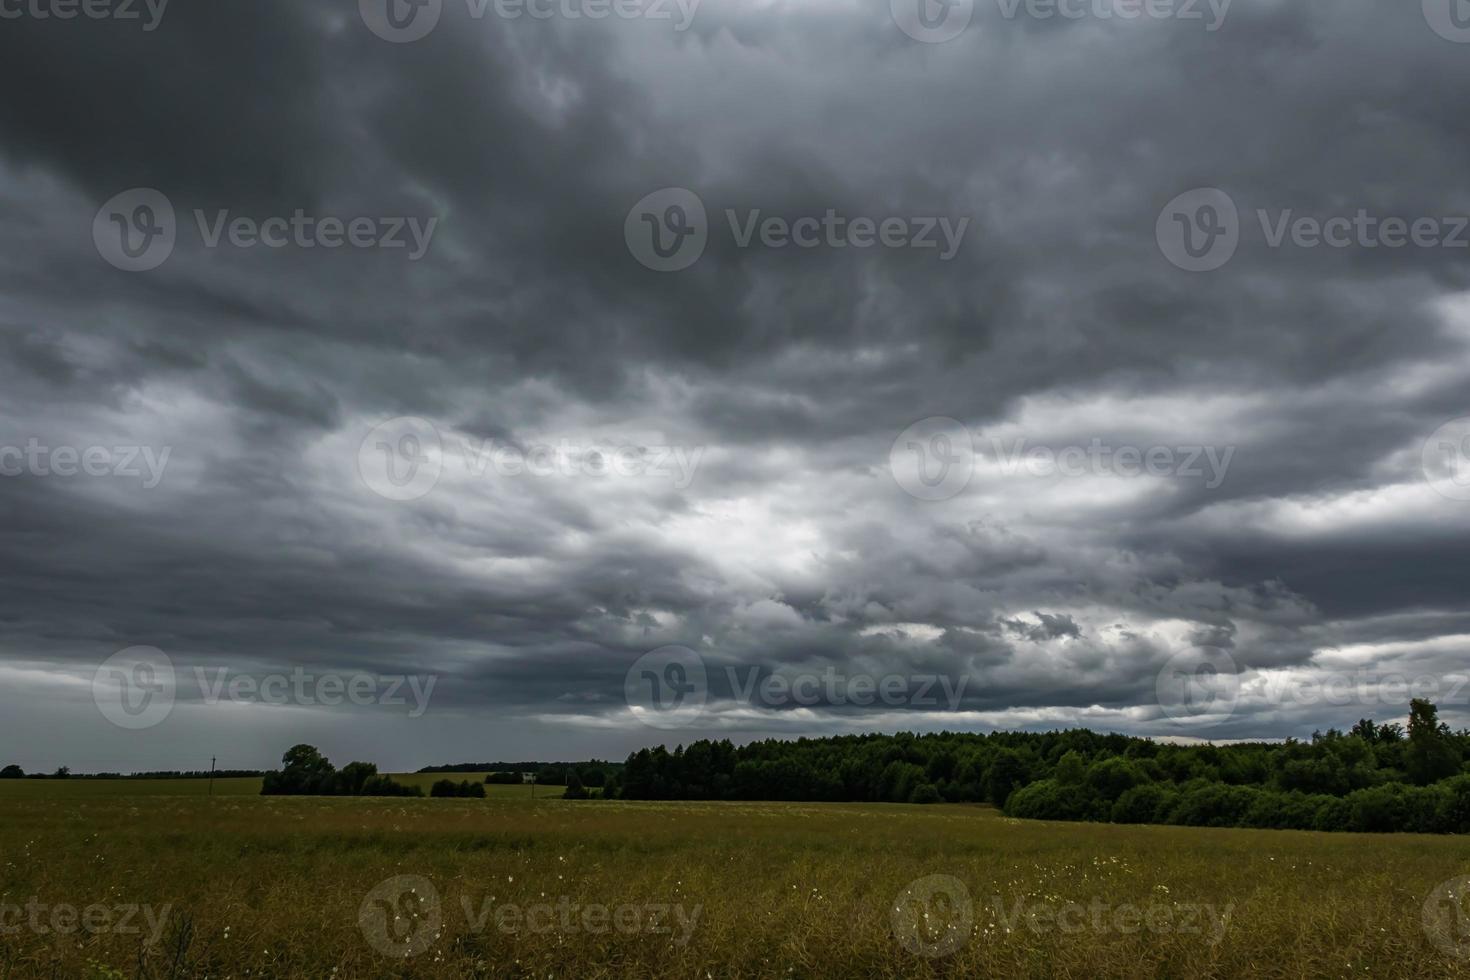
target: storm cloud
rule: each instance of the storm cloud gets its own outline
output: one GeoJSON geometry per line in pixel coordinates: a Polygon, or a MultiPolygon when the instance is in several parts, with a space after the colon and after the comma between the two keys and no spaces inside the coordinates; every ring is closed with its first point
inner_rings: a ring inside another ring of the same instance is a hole
{"type": "Polygon", "coordinates": [[[1470,131],[1457,95],[1470,88],[1470,34],[1428,5],[1371,0],[1237,0],[1229,4],[1030,3],[970,0],[911,18],[903,0],[644,4],[171,0],[157,17],[55,17],[60,4],[0,2],[0,337],[0,753],[30,770],[264,767],[296,740],[393,768],[478,759],[615,757],[652,743],[874,730],[1088,727],[1165,737],[1274,738],[1406,715],[1406,677],[1456,726],[1469,724],[1470,538],[1470,298],[1470,131]],[[99,667],[135,647],[161,651],[177,678],[167,717],[128,728],[98,709],[99,667]],[[379,696],[210,697],[197,678],[434,678],[426,711],[379,696]],[[1225,665],[1237,683],[1225,716],[1169,710],[1160,677],[1181,659],[1225,665]],[[631,693],[643,683],[685,685],[699,710],[659,720],[631,693]]]}

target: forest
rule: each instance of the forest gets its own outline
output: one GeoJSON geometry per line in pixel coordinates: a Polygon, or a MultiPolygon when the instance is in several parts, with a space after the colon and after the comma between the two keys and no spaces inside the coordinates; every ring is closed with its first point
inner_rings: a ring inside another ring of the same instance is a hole
{"type": "Polygon", "coordinates": [[[728,741],[699,741],[669,751],[662,746],[633,753],[607,794],[627,799],[827,801],[921,803],[992,803],[1010,816],[1034,819],[1337,831],[1453,833],[1470,832],[1470,730],[1450,731],[1430,701],[1414,700],[1406,725],[1362,719],[1348,731],[1313,732],[1309,740],[1184,745],[1085,730],[1026,733],[1018,732],[863,735],[759,741],[737,747],[728,741]]]}

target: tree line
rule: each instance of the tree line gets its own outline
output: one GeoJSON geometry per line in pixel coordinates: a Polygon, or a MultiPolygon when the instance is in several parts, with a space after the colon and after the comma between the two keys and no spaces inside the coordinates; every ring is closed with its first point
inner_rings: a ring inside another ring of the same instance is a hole
{"type": "Polygon", "coordinates": [[[361,796],[423,797],[421,787],[401,784],[378,772],[375,763],[351,762],[339,770],[313,746],[300,744],[288,750],[282,757],[283,769],[264,773],[261,795],[361,796]]]}
{"type": "Polygon", "coordinates": [[[862,735],[760,741],[737,747],[728,741],[700,741],[669,751],[662,746],[630,754],[611,794],[625,799],[758,800],[936,803],[991,802],[1012,816],[1038,819],[1355,831],[1470,832],[1470,730],[1450,731],[1429,701],[1414,700],[1406,726],[1363,719],[1347,731],[1314,732],[1309,742],[1176,745],[1082,729],[1041,733],[1012,732],[862,735]]]}
{"type": "Polygon", "coordinates": [[[125,773],[105,772],[80,774],[71,772],[70,767],[62,766],[52,773],[26,773],[20,765],[11,764],[0,768],[0,779],[77,779],[88,780],[195,779],[251,777],[260,777],[264,775],[263,770],[240,770],[154,771],[125,773]]]}

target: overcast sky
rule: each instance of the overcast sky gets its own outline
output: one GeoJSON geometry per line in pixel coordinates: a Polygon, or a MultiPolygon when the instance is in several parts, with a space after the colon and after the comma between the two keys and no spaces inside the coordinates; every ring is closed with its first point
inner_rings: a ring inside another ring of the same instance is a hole
{"type": "Polygon", "coordinates": [[[177,0],[60,19],[55,0],[0,1],[0,513],[0,763],[84,771],[269,766],[296,741],[393,769],[471,760],[614,758],[651,743],[861,731],[1082,727],[1161,736],[1279,737],[1407,714],[1404,678],[1466,725],[1470,664],[1470,230],[1470,26],[1443,0],[1235,0],[1234,4],[1082,2],[864,0],[540,1],[397,1],[177,0]],[[1168,699],[1177,665],[1205,685],[1168,699]]]}

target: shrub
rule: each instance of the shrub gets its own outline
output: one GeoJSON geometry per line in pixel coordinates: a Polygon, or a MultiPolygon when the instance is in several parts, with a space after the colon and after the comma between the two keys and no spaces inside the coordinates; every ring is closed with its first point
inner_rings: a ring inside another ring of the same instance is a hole
{"type": "Polygon", "coordinates": [[[1162,816],[1173,803],[1173,794],[1157,784],[1145,783],[1133,787],[1121,793],[1111,809],[1111,821],[1117,823],[1141,824],[1162,822],[1162,816]]]}
{"type": "Polygon", "coordinates": [[[457,783],[449,779],[442,779],[435,782],[431,787],[430,796],[437,798],[449,797],[454,798],[485,798],[484,784],[480,782],[461,781],[457,783]]]}
{"type": "Polygon", "coordinates": [[[1255,803],[1261,791],[1253,788],[1194,780],[1185,786],[1167,816],[1167,822],[1178,825],[1223,827],[1238,826],[1255,803]]]}
{"type": "Polygon", "coordinates": [[[365,796],[410,797],[423,797],[424,793],[421,787],[401,784],[384,775],[375,775],[368,778],[362,787],[360,795],[365,796]]]}
{"type": "Polygon", "coordinates": [[[1088,769],[1086,776],[1086,784],[1096,794],[1109,802],[1116,801],[1123,793],[1145,781],[1146,777],[1132,761],[1125,758],[1115,756],[1095,763],[1088,769]]]}
{"type": "Polygon", "coordinates": [[[1054,820],[1080,820],[1097,818],[1098,799],[1083,786],[1064,786],[1055,780],[1049,779],[1032,783],[1013,792],[1007,802],[1005,812],[1009,815],[1024,818],[1054,820]]]}
{"type": "Polygon", "coordinates": [[[916,804],[930,804],[942,802],[939,791],[933,784],[923,783],[914,788],[909,801],[916,804]]]}
{"type": "Polygon", "coordinates": [[[1446,833],[1463,833],[1470,832],[1470,776],[1462,775],[1453,777],[1437,785],[1442,794],[1437,801],[1438,811],[1434,822],[1446,833]]]}
{"type": "Polygon", "coordinates": [[[1320,801],[1311,829],[1322,831],[1338,831],[1350,829],[1351,817],[1351,806],[1345,799],[1323,795],[1319,795],[1313,798],[1320,801]]]}

